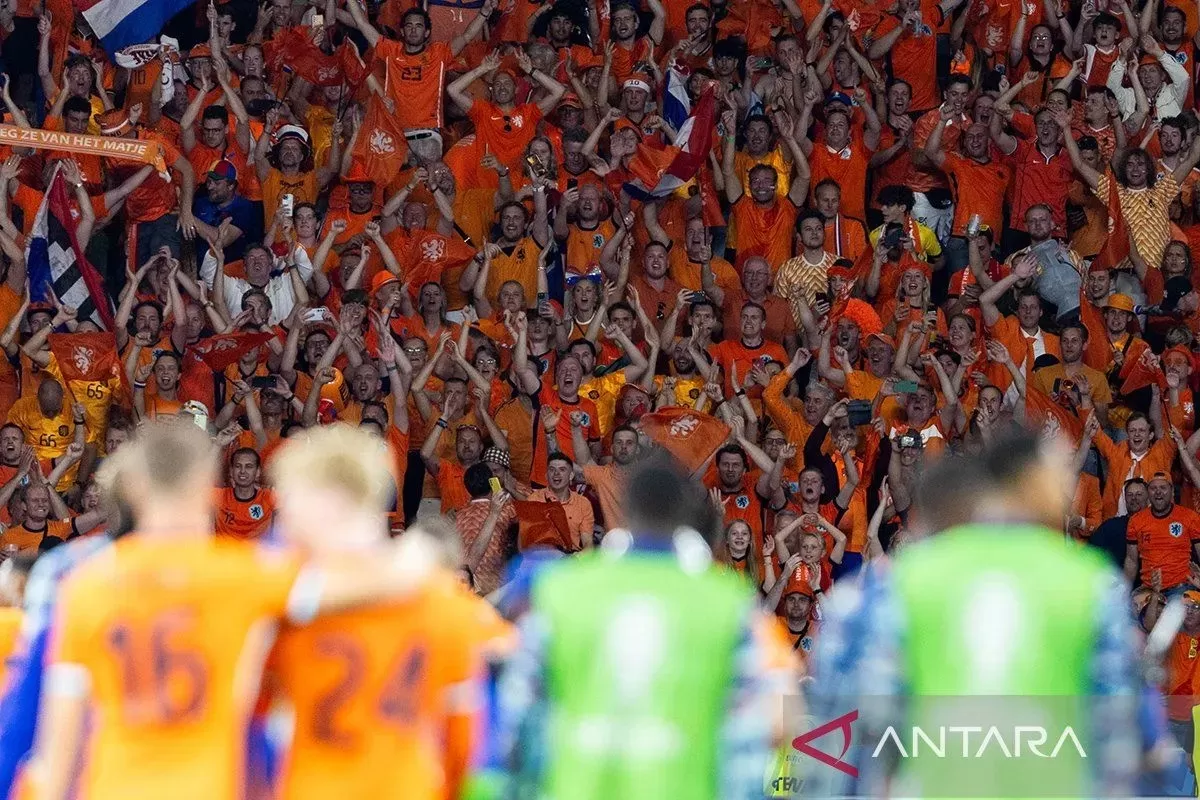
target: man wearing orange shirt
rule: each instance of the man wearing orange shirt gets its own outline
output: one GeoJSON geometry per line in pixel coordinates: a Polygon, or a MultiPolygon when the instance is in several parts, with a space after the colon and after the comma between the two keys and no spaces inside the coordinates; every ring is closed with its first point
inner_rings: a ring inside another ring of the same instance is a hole
{"type": "Polygon", "coordinates": [[[842,192],[841,206],[849,216],[865,220],[867,171],[871,155],[878,149],[881,125],[873,106],[864,100],[859,107],[865,115],[865,122],[861,133],[857,132],[851,120],[849,109],[839,101],[828,103],[825,110],[825,123],[823,134],[814,143],[803,132],[797,143],[807,156],[811,165],[811,180],[816,183],[831,179],[838,183],[842,192]]]}
{"type": "MultiPolygon", "coordinates": [[[[309,626],[285,628],[274,651],[268,669],[293,710],[295,722],[287,759],[275,790],[280,800],[313,800],[331,797],[387,797],[399,784],[415,800],[457,796],[472,753],[473,720],[484,639],[495,624],[485,605],[462,588],[449,573],[438,574],[412,598],[330,616],[309,626]],[[351,669],[357,680],[344,682],[351,669]]],[[[319,440],[284,453],[278,474],[281,490],[316,492],[323,502],[312,516],[289,520],[286,537],[302,552],[341,559],[359,549],[384,550],[388,532],[377,522],[388,501],[386,456],[371,436],[349,429],[321,432],[319,440]],[[330,529],[342,532],[342,519],[358,522],[352,536],[329,536],[330,529]]]]}
{"type": "Polygon", "coordinates": [[[936,126],[926,142],[923,153],[932,164],[943,170],[949,179],[955,205],[950,236],[945,247],[947,267],[954,273],[968,265],[969,255],[967,235],[985,226],[994,231],[1003,230],[1004,199],[1012,176],[1012,168],[991,158],[991,140],[987,126],[977,123],[968,125],[960,138],[961,153],[943,151],[942,146],[943,135],[954,114],[952,107],[942,109],[936,126]],[[969,231],[972,220],[976,221],[974,229],[969,231]]]}
{"type": "Polygon", "coordinates": [[[795,223],[798,208],[803,205],[808,192],[810,174],[808,161],[798,142],[789,134],[786,140],[793,155],[793,177],[787,196],[780,197],[778,191],[779,171],[769,164],[757,164],[749,169],[747,178],[749,193],[745,192],[735,170],[735,114],[728,110],[722,117],[725,133],[723,167],[726,197],[731,207],[730,226],[737,231],[737,240],[728,244],[736,251],[738,264],[751,256],[759,256],[766,259],[773,273],[792,254],[795,223]]]}
{"type": "Polygon", "coordinates": [[[466,46],[486,28],[488,18],[496,9],[496,0],[484,0],[476,17],[463,33],[449,42],[431,42],[431,21],[428,13],[421,7],[411,8],[402,15],[400,23],[401,41],[386,38],[369,22],[365,8],[354,3],[348,6],[353,22],[372,49],[368,62],[369,67],[382,61],[385,71],[384,87],[394,105],[393,114],[407,134],[410,147],[421,162],[431,162],[441,156],[442,142],[438,130],[443,124],[442,100],[445,76],[450,64],[466,46]]]}
{"type": "Polygon", "coordinates": [[[1188,584],[1190,560],[1200,560],[1200,514],[1174,503],[1174,488],[1169,474],[1160,472],[1153,474],[1148,483],[1149,507],[1133,515],[1128,521],[1126,556],[1124,570],[1130,580],[1138,579],[1145,585],[1153,585],[1170,593],[1172,589],[1181,592],[1188,584]]]}
{"type": "Polygon", "coordinates": [[[848,216],[841,212],[841,187],[835,180],[827,178],[816,184],[812,193],[814,206],[824,219],[825,227],[825,239],[824,248],[840,259],[855,262],[865,249],[867,240],[865,227],[862,221],[848,216]]]}
{"type": "Polygon", "coordinates": [[[228,472],[229,486],[217,490],[215,533],[219,536],[250,540],[259,538],[267,532],[273,520],[274,512],[274,501],[271,490],[260,487],[261,458],[253,448],[245,447],[235,451],[230,458],[228,472]]]}
{"type": "Polygon", "coordinates": [[[567,89],[564,85],[535,68],[524,50],[516,49],[514,55],[522,71],[545,89],[547,93],[536,103],[516,103],[517,85],[516,76],[507,69],[500,69],[501,57],[498,50],[487,54],[475,68],[463,74],[446,88],[447,95],[475,126],[475,149],[481,154],[490,153],[508,169],[524,173],[525,167],[521,160],[527,146],[536,134],[539,121],[553,110],[567,89]],[[488,89],[490,100],[477,99],[468,94],[471,83],[493,72],[488,89]]]}
{"type": "Polygon", "coordinates": [[[576,551],[591,548],[593,544],[594,513],[590,501],[577,492],[571,490],[570,484],[574,469],[573,461],[565,454],[560,452],[551,452],[548,456],[548,463],[546,472],[547,484],[545,489],[535,491],[527,498],[532,501],[561,504],[569,527],[568,533],[572,538],[571,544],[576,551]]]}
{"type": "Polygon", "coordinates": [[[600,453],[599,413],[594,402],[579,393],[584,378],[581,362],[573,355],[564,355],[557,363],[555,373],[556,381],[554,386],[545,385],[540,394],[540,409],[554,409],[558,415],[559,421],[554,434],[548,435],[543,432],[541,420],[536,421],[534,430],[536,438],[530,481],[536,488],[545,487],[548,450],[547,440],[551,435],[556,438],[559,452],[568,452],[568,445],[574,454],[576,462],[583,464],[582,453],[575,447],[573,430],[577,428],[585,432],[586,448],[593,458],[598,458],[600,453]]]}
{"type": "MultiPolygon", "coordinates": [[[[766,313],[762,306],[749,301],[741,309],[741,323],[738,337],[734,339],[732,331],[727,331],[725,340],[713,346],[710,350],[714,363],[721,367],[725,377],[724,385],[726,397],[735,392],[733,380],[735,370],[739,381],[744,382],[753,367],[763,367],[772,360],[782,364],[789,363],[786,353],[779,343],[765,340],[766,313]]],[[[762,387],[754,387],[748,391],[755,397],[761,396],[762,387]]],[[[747,391],[739,388],[739,392],[747,391]]]]}

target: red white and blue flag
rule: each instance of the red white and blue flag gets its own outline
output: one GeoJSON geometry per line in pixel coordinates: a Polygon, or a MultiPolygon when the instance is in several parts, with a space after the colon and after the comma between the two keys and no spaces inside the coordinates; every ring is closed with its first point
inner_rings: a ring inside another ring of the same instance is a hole
{"type": "Polygon", "coordinates": [[[80,11],[108,53],[114,53],[130,45],[140,44],[156,39],[167,22],[177,13],[192,5],[195,0],[74,0],[75,8],[80,11]]]}
{"type": "Polygon", "coordinates": [[[26,254],[32,302],[49,301],[51,289],[62,304],[77,309],[79,320],[91,320],[105,329],[113,330],[113,308],[105,290],[103,278],[87,260],[83,250],[87,243],[77,240],[79,212],[72,203],[65,179],[56,168],[32,226],[26,254]]]}
{"type": "Polygon", "coordinates": [[[694,109],[690,108],[684,76],[675,70],[669,70],[662,105],[662,118],[678,132],[673,145],[662,149],[640,142],[628,168],[633,179],[625,184],[625,191],[637,199],[665,197],[686,184],[694,178],[704,163],[711,148],[715,109],[715,100],[713,88],[706,89],[694,109]]]}

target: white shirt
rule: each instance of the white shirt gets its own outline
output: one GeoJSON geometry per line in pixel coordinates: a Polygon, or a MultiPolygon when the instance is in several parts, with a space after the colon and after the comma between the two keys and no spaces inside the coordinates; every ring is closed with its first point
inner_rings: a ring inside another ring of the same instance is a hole
{"type": "MultiPolygon", "coordinates": [[[[295,296],[289,275],[282,272],[271,277],[261,289],[271,302],[271,311],[268,322],[274,326],[289,316],[295,304],[295,296]]],[[[223,287],[226,304],[226,312],[231,319],[241,313],[242,297],[254,287],[245,279],[225,275],[223,287]]],[[[293,251],[293,262],[302,280],[306,283],[311,279],[313,268],[310,258],[302,247],[296,246],[293,251]]],[[[204,258],[200,267],[200,277],[212,290],[217,271],[216,258],[209,251],[204,258]]],[[[282,270],[287,262],[281,258],[276,258],[273,272],[282,270]]]]}

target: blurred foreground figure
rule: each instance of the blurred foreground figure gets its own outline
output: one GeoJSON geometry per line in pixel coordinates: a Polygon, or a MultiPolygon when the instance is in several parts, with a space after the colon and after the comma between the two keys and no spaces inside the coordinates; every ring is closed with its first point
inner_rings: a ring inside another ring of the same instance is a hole
{"type": "Polygon", "coordinates": [[[530,611],[519,621],[520,644],[499,683],[499,731],[502,760],[508,771],[507,797],[554,797],[563,800],[591,800],[653,798],[759,800],[785,694],[796,685],[791,656],[756,603],[754,591],[734,573],[713,568],[709,543],[717,522],[702,490],[673,464],[655,459],[640,465],[629,481],[624,508],[630,529],[610,532],[597,551],[577,556],[541,573],[532,588],[530,611]]]}
{"type": "MultiPolygon", "coordinates": [[[[279,689],[290,703],[295,723],[276,798],[324,800],[331,797],[424,800],[458,797],[472,748],[473,717],[479,710],[484,646],[506,634],[509,627],[486,601],[474,594],[448,569],[437,574],[411,598],[324,617],[305,627],[286,627],[271,658],[266,686],[279,689]]],[[[339,426],[319,430],[289,443],[272,466],[273,483],[280,495],[283,536],[301,552],[329,560],[353,553],[385,551],[388,543],[387,512],[393,488],[386,447],[362,429],[339,426]]],[[[404,536],[438,539],[437,532],[411,528],[404,536]]]]}
{"type": "MultiPolygon", "coordinates": [[[[1058,531],[1073,481],[1062,452],[1027,435],[1002,440],[976,458],[986,478],[972,495],[956,498],[977,520],[935,534],[906,548],[889,565],[871,565],[860,583],[841,585],[831,596],[813,666],[810,702],[815,727],[831,720],[848,731],[850,746],[836,766],[811,762],[805,772],[805,796],[970,796],[969,786],[987,786],[989,797],[1068,797],[1131,796],[1141,749],[1137,719],[1139,684],[1135,660],[1136,637],[1125,590],[1117,574],[1097,551],[1076,546],[1058,531]],[[917,729],[936,745],[916,755],[917,729]],[[973,727],[970,736],[952,727],[973,727]],[[935,755],[940,740],[946,757],[935,755]],[[1030,750],[1030,740],[1046,757],[1030,750]]],[[[836,734],[828,743],[811,736],[800,744],[837,753],[836,734]]]]}
{"type": "MultiPolygon", "coordinates": [[[[127,449],[123,478],[136,529],[78,567],[62,585],[53,629],[29,786],[36,798],[64,800],[73,793],[97,799],[167,798],[215,800],[243,797],[246,782],[244,748],[251,707],[256,698],[261,668],[279,620],[306,623],[319,612],[336,611],[407,594],[426,577],[432,557],[428,548],[397,552],[382,560],[377,552],[320,564],[303,565],[293,557],[239,541],[213,538],[212,484],[217,470],[217,450],[206,434],[190,424],[156,423],[142,427],[127,449]]],[[[361,541],[359,532],[347,529],[346,535],[361,541]]]]}

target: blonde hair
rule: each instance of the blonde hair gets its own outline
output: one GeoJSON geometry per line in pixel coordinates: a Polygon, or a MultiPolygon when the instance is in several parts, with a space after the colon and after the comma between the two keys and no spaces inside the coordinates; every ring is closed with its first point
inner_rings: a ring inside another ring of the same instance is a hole
{"type": "Polygon", "coordinates": [[[272,461],[269,470],[273,485],[282,491],[290,487],[312,486],[332,488],[345,494],[355,505],[372,510],[386,511],[395,489],[389,462],[390,455],[381,441],[360,428],[339,424],[317,429],[289,439],[272,461]]]}
{"type": "Polygon", "coordinates": [[[167,418],[147,423],[138,428],[136,435],[105,463],[116,459],[109,467],[100,486],[108,492],[115,492],[117,485],[132,482],[137,491],[161,496],[174,494],[189,488],[189,483],[201,471],[211,472],[215,478],[217,466],[217,449],[206,431],[186,420],[167,418]]]}

